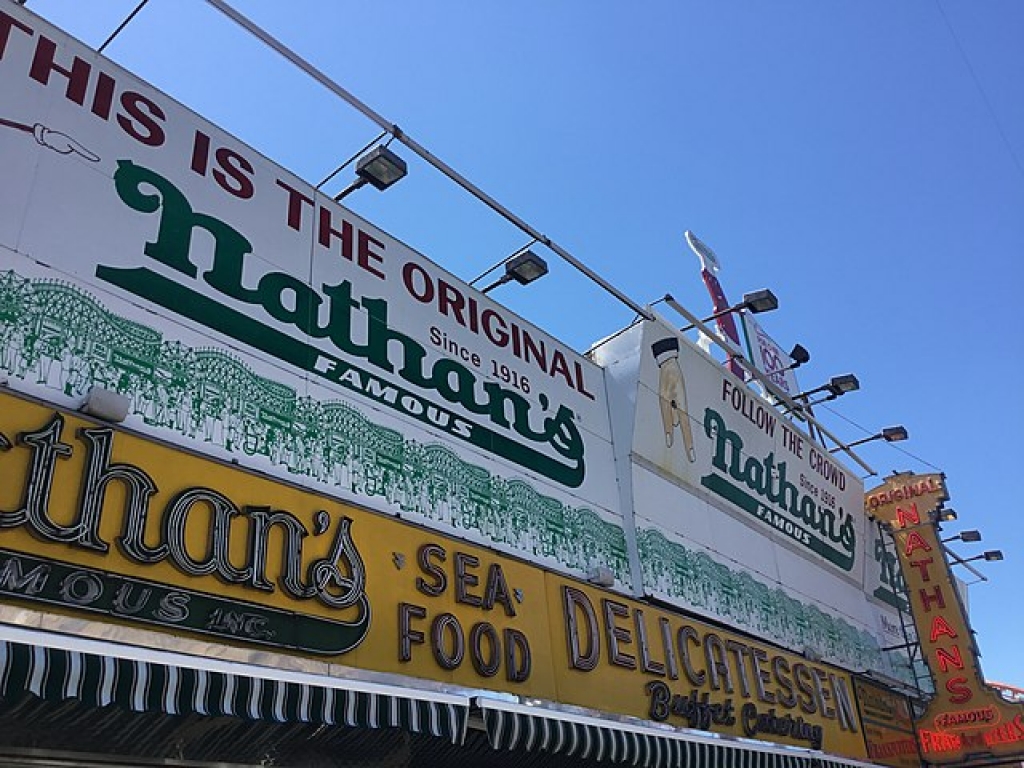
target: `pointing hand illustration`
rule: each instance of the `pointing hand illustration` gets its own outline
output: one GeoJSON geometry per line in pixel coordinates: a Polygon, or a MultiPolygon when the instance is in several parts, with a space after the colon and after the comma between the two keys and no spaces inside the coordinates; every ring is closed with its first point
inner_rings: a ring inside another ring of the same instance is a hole
{"type": "Polygon", "coordinates": [[[70,154],[75,153],[92,162],[98,162],[100,158],[68,135],[61,132],[51,130],[38,123],[33,126],[33,134],[36,140],[40,145],[45,146],[61,154],[70,154]]]}
{"type": "Polygon", "coordinates": [[[667,448],[673,445],[675,428],[678,427],[682,435],[684,449],[689,462],[696,462],[696,455],[688,411],[685,382],[678,360],[679,342],[677,338],[669,337],[654,343],[651,348],[659,367],[659,377],[658,394],[667,448]]]}
{"type": "Polygon", "coordinates": [[[76,154],[92,162],[99,162],[100,157],[66,134],[52,130],[39,123],[32,125],[20,123],[0,117],[0,126],[6,127],[32,134],[37,143],[64,155],[76,154]]]}

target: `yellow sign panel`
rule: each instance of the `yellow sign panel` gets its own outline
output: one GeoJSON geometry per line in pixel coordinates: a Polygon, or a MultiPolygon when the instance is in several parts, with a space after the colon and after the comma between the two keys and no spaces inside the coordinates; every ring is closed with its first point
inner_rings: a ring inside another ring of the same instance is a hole
{"type": "Polygon", "coordinates": [[[849,675],[827,664],[817,663],[697,621],[554,577],[548,579],[549,621],[552,627],[561,627],[562,636],[553,643],[555,679],[561,701],[686,727],[824,750],[857,758],[867,757],[849,675]]]}
{"type": "Polygon", "coordinates": [[[1024,756],[1024,707],[1007,703],[983,681],[972,633],[939,538],[937,512],[948,496],[942,474],[916,475],[905,473],[889,477],[884,484],[866,493],[866,511],[886,525],[892,533],[906,585],[909,602],[922,652],[931,672],[936,693],[916,725],[922,756],[930,763],[953,763],[990,762],[995,757],[1019,759],[1024,756]]]}
{"type": "Polygon", "coordinates": [[[0,596],[51,609],[247,645],[318,657],[349,666],[556,701],[698,729],[814,748],[858,758],[866,756],[848,674],[674,614],[569,580],[483,549],[287,484],[5,394],[0,394],[0,596]]]}
{"type": "Polygon", "coordinates": [[[854,683],[869,758],[875,762],[895,768],[918,768],[921,762],[915,737],[909,699],[905,696],[858,678],[854,683]]]}
{"type": "Polygon", "coordinates": [[[549,654],[542,652],[549,640],[543,571],[483,550],[307,491],[0,393],[0,595],[50,608],[216,639],[313,655],[350,666],[555,699],[549,654]]]}

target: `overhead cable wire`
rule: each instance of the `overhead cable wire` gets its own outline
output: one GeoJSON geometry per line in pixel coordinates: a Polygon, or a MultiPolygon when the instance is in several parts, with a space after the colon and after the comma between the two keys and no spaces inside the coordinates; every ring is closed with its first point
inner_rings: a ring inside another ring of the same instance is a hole
{"type": "Polygon", "coordinates": [[[383,131],[376,137],[361,148],[342,164],[337,167],[314,187],[318,190],[324,185],[332,179],[345,168],[357,159],[372,146],[381,140],[384,136],[388,135],[388,131],[383,131]]]}
{"type": "Polygon", "coordinates": [[[971,78],[985,105],[998,133],[1020,176],[1024,180],[1024,166],[1014,150],[993,106],[969,58],[963,45],[942,5],[941,0],[935,0],[936,5],[948,31],[953,40],[971,78]]]}
{"type": "Polygon", "coordinates": [[[97,51],[102,54],[104,50],[135,17],[150,0],[141,0],[135,8],[108,37],[99,47],[97,51]]]}
{"type": "MultiPolygon", "coordinates": [[[[895,443],[891,442],[886,442],[887,446],[926,466],[939,472],[943,471],[941,468],[903,448],[895,443]]],[[[842,420],[862,431],[867,435],[874,434],[871,430],[845,416],[833,408],[826,405],[821,405],[822,408],[842,420]]]]}
{"type": "Polygon", "coordinates": [[[576,257],[550,238],[543,234],[429,151],[396,125],[390,122],[339,84],[224,0],[206,0],[206,2],[330,91],[368,119],[393,136],[396,140],[507,221],[545,246],[593,282],[638,314],[648,319],[652,318],[650,313],[576,257]]]}

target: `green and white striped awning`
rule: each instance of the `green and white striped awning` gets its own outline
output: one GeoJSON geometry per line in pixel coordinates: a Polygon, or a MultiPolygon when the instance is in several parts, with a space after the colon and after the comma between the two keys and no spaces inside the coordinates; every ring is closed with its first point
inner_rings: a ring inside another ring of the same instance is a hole
{"type": "Polygon", "coordinates": [[[481,711],[490,743],[494,749],[540,751],[574,757],[583,760],[605,761],[649,768],[680,768],[698,766],[702,768],[844,768],[870,766],[866,763],[833,757],[823,753],[766,744],[762,746],[747,741],[702,735],[695,732],[659,728],[507,702],[480,698],[476,702],[481,711]]]}
{"type": "MultiPolygon", "coordinates": [[[[453,765],[480,753],[468,748],[484,733],[467,733],[471,700],[467,696],[289,671],[22,629],[8,625],[0,627],[0,698],[5,701],[78,702],[96,711],[145,713],[236,718],[235,723],[268,723],[267,729],[306,723],[318,733],[332,726],[369,729],[403,729],[451,752],[433,754],[453,765]]],[[[605,763],[662,768],[858,768],[869,764],[817,752],[654,725],[630,718],[615,719],[593,712],[544,705],[530,706],[510,700],[479,697],[472,700],[482,716],[486,740],[478,745],[508,754],[522,765],[529,752],[547,766],[542,756],[556,760],[549,765],[605,763]]]]}
{"type": "Polygon", "coordinates": [[[104,653],[84,651],[74,639],[64,639],[63,646],[0,640],[0,696],[7,700],[27,692],[47,701],[77,700],[96,707],[114,705],[136,712],[158,712],[171,715],[229,716],[270,722],[370,728],[398,728],[445,738],[456,744],[464,742],[469,702],[465,697],[285,671],[107,645],[104,653]]]}

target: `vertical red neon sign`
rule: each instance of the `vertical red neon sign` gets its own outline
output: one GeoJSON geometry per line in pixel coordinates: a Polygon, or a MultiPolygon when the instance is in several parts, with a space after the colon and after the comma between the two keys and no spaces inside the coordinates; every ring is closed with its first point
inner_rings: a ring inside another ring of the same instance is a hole
{"type": "Polygon", "coordinates": [[[895,543],[922,652],[930,668],[936,692],[923,715],[915,723],[919,744],[928,763],[956,763],[966,765],[993,757],[1024,758],[1024,707],[1009,704],[984,682],[971,629],[939,537],[938,510],[948,498],[942,474],[920,475],[905,473],[890,477],[883,485],[866,493],[865,510],[891,532],[895,543]]]}

